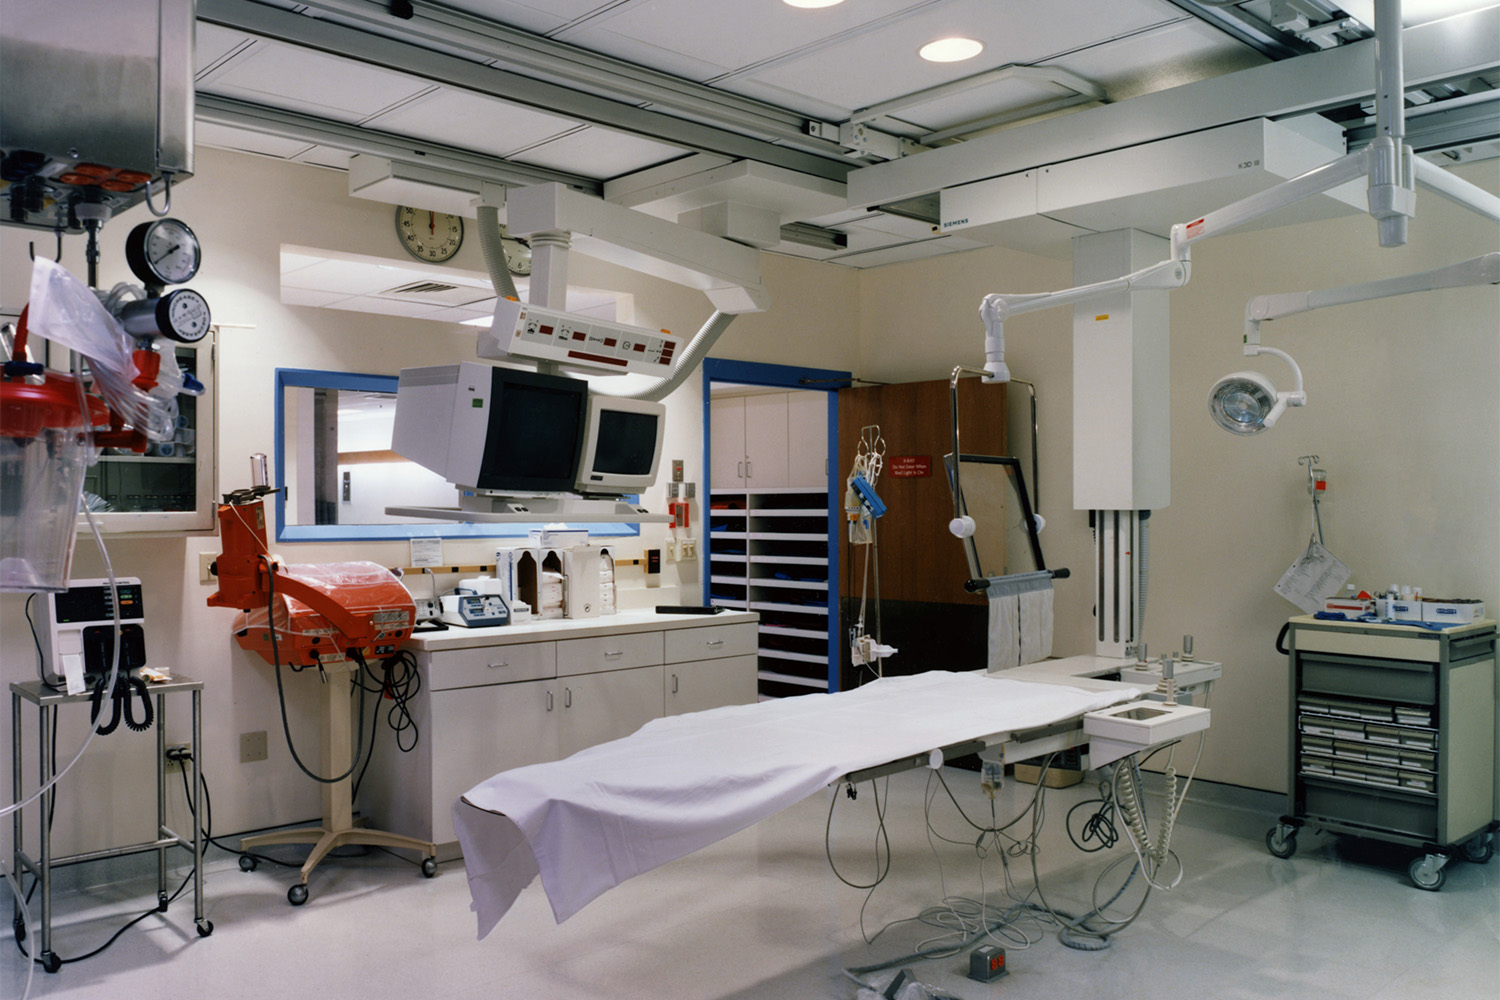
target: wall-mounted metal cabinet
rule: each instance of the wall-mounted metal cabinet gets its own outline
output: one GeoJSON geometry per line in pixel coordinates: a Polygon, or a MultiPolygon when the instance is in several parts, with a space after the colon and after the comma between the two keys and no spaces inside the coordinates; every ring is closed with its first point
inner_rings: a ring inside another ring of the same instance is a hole
{"type": "MultiPolygon", "coordinates": [[[[215,491],[215,417],[216,378],[214,337],[213,333],[194,344],[173,344],[179,365],[206,386],[202,396],[178,395],[177,431],[172,441],[152,445],[145,454],[107,449],[85,475],[84,500],[93,512],[103,533],[153,532],[210,532],[214,529],[215,491]]],[[[80,515],[79,531],[88,532],[86,520],[80,515]]]]}
{"type": "Polygon", "coordinates": [[[1291,704],[1288,813],[1266,836],[1271,853],[1289,858],[1301,826],[1407,844],[1423,849],[1408,869],[1415,885],[1435,891],[1444,883],[1443,866],[1459,851],[1471,861],[1487,861],[1492,854],[1496,815],[1496,624],[1492,619],[1435,632],[1412,626],[1337,622],[1297,616],[1288,629],[1291,704]]]}

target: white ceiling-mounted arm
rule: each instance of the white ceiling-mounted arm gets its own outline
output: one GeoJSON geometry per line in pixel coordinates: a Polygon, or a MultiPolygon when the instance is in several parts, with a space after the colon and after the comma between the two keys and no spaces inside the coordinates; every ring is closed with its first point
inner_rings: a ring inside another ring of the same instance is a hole
{"type": "Polygon", "coordinates": [[[1263,295],[1250,300],[1246,308],[1246,345],[1259,344],[1259,323],[1321,308],[1438,289],[1500,283],[1500,252],[1491,252],[1462,262],[1425,272],[1317,291],[1263,295]]]}
{"type": "Polygon", "coordinates": [[[1186,259],[1162,261],[1121,277],[1046,293],[992,293],[981,299],[980,314],[986,330],[986,370],[989,374],[985,381],[1008,382],[1010,377],[1004,358],[1003,324],[1006,319],[1016,315],[1076,304],[1116,293],[1155,290],[1171,290],[1187,284],[1191,266],[1186,259]]]}
{"type": "Polygon", "coordinates": [[[1485,190],[1453,174],[1444,168],[1418,157],[1414,164],[1416,181],[1437,194],[1494,222],[1500,223],[1500,197],[1485,190]]]}
{"type": "Polygon", "coordinates": [[[719,312],[734,314],[763,311],[769,306],[769,298],[761,281],[759,250],[614,204],[555,183],[510,190],[507,201],[507,227],[512,236],[528,239],[553,232],[571,234],[571,250],[703,291],[719,312]]]}

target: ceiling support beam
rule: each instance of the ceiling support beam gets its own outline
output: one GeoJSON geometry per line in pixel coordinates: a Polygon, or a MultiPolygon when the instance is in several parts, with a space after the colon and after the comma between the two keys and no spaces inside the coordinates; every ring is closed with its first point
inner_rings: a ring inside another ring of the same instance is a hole
{"type": "MultiPolygon", "coordinates": [[[[848,178],[850,207],[883,205],[958,185],[1251,119],[1293,117],[1371,100],[1374,92],[1375,41],[1370,39],[1156,92],[1114,104],[1079,111],[856,170],[848,178]]],[[[1500,70],[1500,6],[1407,28],[1402,32],[1406,86],[1413,89],[1449,80],[1466,79],[1500,70]]]]}
{"type": "Polygon", "coordinates": [[[621,132],[701,151],[754,160],[841,182],[853,166],[839,144],[806,134],[807,118],[788,111],[675,78],[419,0],[412,19],[393,19],[384,6],[364,0],[310,0],[305,6],[328,12],[328,17],[313,17],[244,0],[198,0],[198,20],[359,61],[621,132]]]}
{"type": "Polygon", "coordinates": [[[371,155],[513,187],[555,182],[589,194],[602,195],[602,184],[592,178],[519,163],[492,156],[256,104],[199,93],[196,99],[195,117],[198,121],[326,146],[354,153],[371,155]]]}

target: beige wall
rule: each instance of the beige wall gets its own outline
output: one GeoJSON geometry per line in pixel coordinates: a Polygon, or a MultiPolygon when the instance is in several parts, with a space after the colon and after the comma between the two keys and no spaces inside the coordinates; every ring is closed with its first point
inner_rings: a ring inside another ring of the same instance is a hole
{"type": "MultiPolygon", "coordinates": [[[[1359,217],[1222,237],[1193,247],[1193,281],[1172,295],[1172,503],[1151,519],[1151,573],[1145,638],[1154,654],[1179,649],[1183,634],[1195,635],[1197,656],[1223,661],[1225,673],[1213,696],[1214,721],[1199,774],[1204,778],[1264,789],[1286,789],[1287,666],[1271,645],[1283,621],[1298,610],[1271,589],[1308,542],[1312,515],[1298,456],[1317,453],[1331,480],[1323,515],[1326,544],[1355,571],[1351,581],[1371,589],[1397,583],[1423,587],[1426,594],[1500,599],[1500,287],[1458,289],[1335,308],[1263,325],[1262,343],[1288,350],[1303,367],[1309,406],[1289,412],[1271,432],[1239,441],[1214,426],[1205,411],[1208,388],[1220,376],[1246,367],[1266,372],[1281,389],[1291,384],[1285,366],[1274,358],[1246,359],[1240,349],[1245,303],[1258,294],[1327,288],[1438,267],[1500,248],[1500,228],[1425,192],[1406,248],[1380,249],[1370,219],[1359,217]]],[[[877,379],[944,378],[956,362],[980,364],[982,329],[975,311],[984,293],[1042,291],[1071,284],[1070,265],[998,250],[981,251],[861,272],[861,375],[877,379]]],[[[1006,325],[1007,361],[1014,375],[1037,382],[1040,405],[1041,508],[1049,523],[1042,540],[1049,565],[1071,567],[1075,576],[1057,585],[1057,654],[1091,653],[1090,542],[1085,513],[1071,511],[1071,309],[1022,316],[1006,325]]],[[[1500,190],[1500,161],[1490,160],[1457,172],[1491,191],[1500,190]]],[[[1009,404],[1012,448],[1023,454],[1023,392],[1013,387],[1009,404]]]]}
{"type": "MultiPolygon", "coordinates": [[[[1306,541],[1308,515],[1298,454],[1319,453],[1333,483],[1324,519],[1329,543],[1367,586],[1401,582],[1500,602],[1500,337],[1500,291],[1468,289],[1334,310],[1267,326],[1265,342],[1292,350],[1305,367],[1310,405],[1261,438],[1235,442],[1208,424],[1203,401],[1211,380],[1232,369],[1257,366],[1280,378],[1274,363],[1243,360],[1237,349],[1243,303],[1254,294],[1329,286],[1433,266],[1496,248],[1495,229],[1425,195],[1410,248],[1379,252],[1365,219],[1223,238],[1195,248],[1194,282],[1173,297],[1173,504],[1153,519],[1153,571],[1147,637],[1155,651],[1173,648],[1186,631],[1198,636],[1198,652],[1226,662],[1202,777],[1276,790],[1285,782],[1285,670],[1269,643],[1291,608],[1269,589],[1306,541]]],[[[280,366],[395,373],[401,366],[470,355],[470,336],[455,326],[288,306],[279,303],[278,247],[284,243],[398,257],[388,206],[347,197],[343,174],[200,149],[197,176],[174,192],[173,214],[192,224],[206,246],[202,275],[192,285],[208,297],[221,324],[218,456],[221,491],[248,485],[248,454],[272,451],[272,371],[280,366]]],[[[736,320],[713,353],[719,357],[851,370],[868,378],[898,381],[946,377],[954,364],[981,361],[977,303],[985,292],[1046,290],[1070,283],[1069,264],[1005,250],[985,250],[860,272],[772,255],[762,257],[773,309],[736,320]]],[[[197,554],[217,551],[217,537],[111,538],[109,549],[115,572],[143,577],[147,589],[149,657],[205,680],[203,767],[213,789],[215,831],[231,832],[313,818],[318,813],[318,789],[297,771],[285,749],[271,668],[238,650],[228,633],[232,612],[205,607],[197,554]],[[237,764],[240,732],[269,731],[270,761],[237,764]]],[[[1057,652],[1088,652],[1090,547],[1083,514],[1071,511],[1071,323],[1065,310],[1022,317],[1007,326],[1008,358],[1015,375],[1037,382],[1040,401],[1041,504],[1049,563],[1073,568],[1076,577],[1059,587],[1057,652]]],[[[96,743],[62,793],[56,826],[60,851],[150,836],[150,740],[119,733],[96,743]]],[[[691,332],[709,313],[706,298],[687,290],[574,256],[574,282],[633,293],[638,324],[691,332]]],[[[701,388],[696,377],[672,395],[666,458],[682,457],[701,483],[701,388]]],[[[0,595],[0,675],[6,682],[36,676],[19,595],[0,595]]],[[[395,566],[408,560],[405,543],[279,545],[292,562],[364,558],[395,566]]],[[[28,232],[0,227],[0,303],[14,307],[26,298],[28,232]]],[[[621,599],[644,605],[697,596],[696,567],[666,568],[660,592],[636,588],[621,599]]],[[[127,279],[120,246],[144,208],[106,226],[101,286],[127,279]]],[[[315,701],[302,676],[291,686],[291,723],[300,748],[316,746],[315,701]]],[[[484,561],[493,544],[449,542],[444,557],[456,562],[484,561]]],[[[1016,451],[1024,454],[1025,393],[1015,389],[1009,406],[1016,451]]],[[[80,539],[74,575],[97,574],[102,566],[91,541],[80,539]]],[[[470,239],[452,266],[482,271],[476,239],[470,239]]],[[[82,275],[82,239],[69,238],[63,264],[82,275]]],[[[1493,161],[1466,173],[1497,189],[1493,161]]],[[[169,724],[170,739],[186,739],[186,717],[180,709],[169,724]]],[[[77,746],[81,726],[63,726],[62,747],[77,746]]],[[[663,536],[650,527],[626,557],[663,536]]],[[[9,713],[0,716],[0,745],[9,746],[9,713]]],[[[663,507],[661,485],[646,500],[663,507]]]]}

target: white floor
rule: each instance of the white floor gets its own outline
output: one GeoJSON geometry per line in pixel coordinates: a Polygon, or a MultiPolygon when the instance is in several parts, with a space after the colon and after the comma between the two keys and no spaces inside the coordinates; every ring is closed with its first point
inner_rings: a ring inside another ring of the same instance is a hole
{"type": "MultiPolygon", "coordinates": [[[[476,940],[462,862],[444,864],[430,881],[408,862],[384,853],[327,862],[314,873],[309,903],[292,908],[285,897],[295,874],[267,866],[245,874],[224,851],[211,854],[205,891],[212,936],[198,937],[188,894],[125,933],[108,951],[50,974],[36,970],[29,996],[75,1000],[388,997],[555,1000],[573,998],[735,999],[854,998],[857,988],[841,970],[899,959],[942,930],[901,923],[866,945],[859,924],[867,893],[844,886],[832,875],[824,850],[827,792],[712,848],[642,876],[606,894],[564,925],[555,925],[539,884],[533,884],[488,939],[476,940]]],[[[1271,857],[1263,842],[1280,801],[1200,784],[1180,817],[1173,843],[1187,870],[1177,889],[1153,893],[1141,917],[1100,952],[1065,949],[1053,929],[1031,919],[1017,925],[1033,944],[1006,943],[1010,975],[990,985],[967,979],[967,955],[905,963],[920,982],[958,998],[1317,998],[1321,1000],[1465,999],[1500,996],[1500,864],[1451,863],[1442,892],[1418,891],[1406,879],[1407,850],[1304,832],[1290,861],[1271,857]]],[[[1005,902],[1001,861],[993,852],[982,864],[972,847],[929,840],[923,816],[926,771],[891,778],[886,823],[894,856],[892,871],[863,909],[866,933],[940,903],[945,895],[1005,902]]],[[[1099,874],[1129,847],[1085,855],[1070,844],[1062,827],[1070,805],[1096,794],[1089,783],[1048,793],[1039,861],[1045,898],[1055,909],[1082,911],[1099,874]]],[[[155,878],[59,895],[53,947],[64,958],[88,952],[153,901],[155,878]]],[[[833,826],[833,851],[844,875],[863,882],[874,870],[874,805],[867,784],[856,802],[840,799],[833,826]]],[[[0,998],[20,998],[27,987],[26,964],[8,933],[0,938],[0,998]]],[[[948,769],[949,784],[974,819],[989,817],[974,773],[948,769]]],[[[940,834],[973,844],[969,829],[941,792],[931,814],[940,834]]],[[[1019,813],[1032,788],[1008,782],[998,810],[1003,820],[1019,813]]],[[[1008,860],[1019,896],[1033,889],[1030,860],[1008,860]]],[[[895,970],[866,977],[883,988],[895,970]]],[[[1119,905],[1140,899],[1133,885],[1119,905]]]]}

